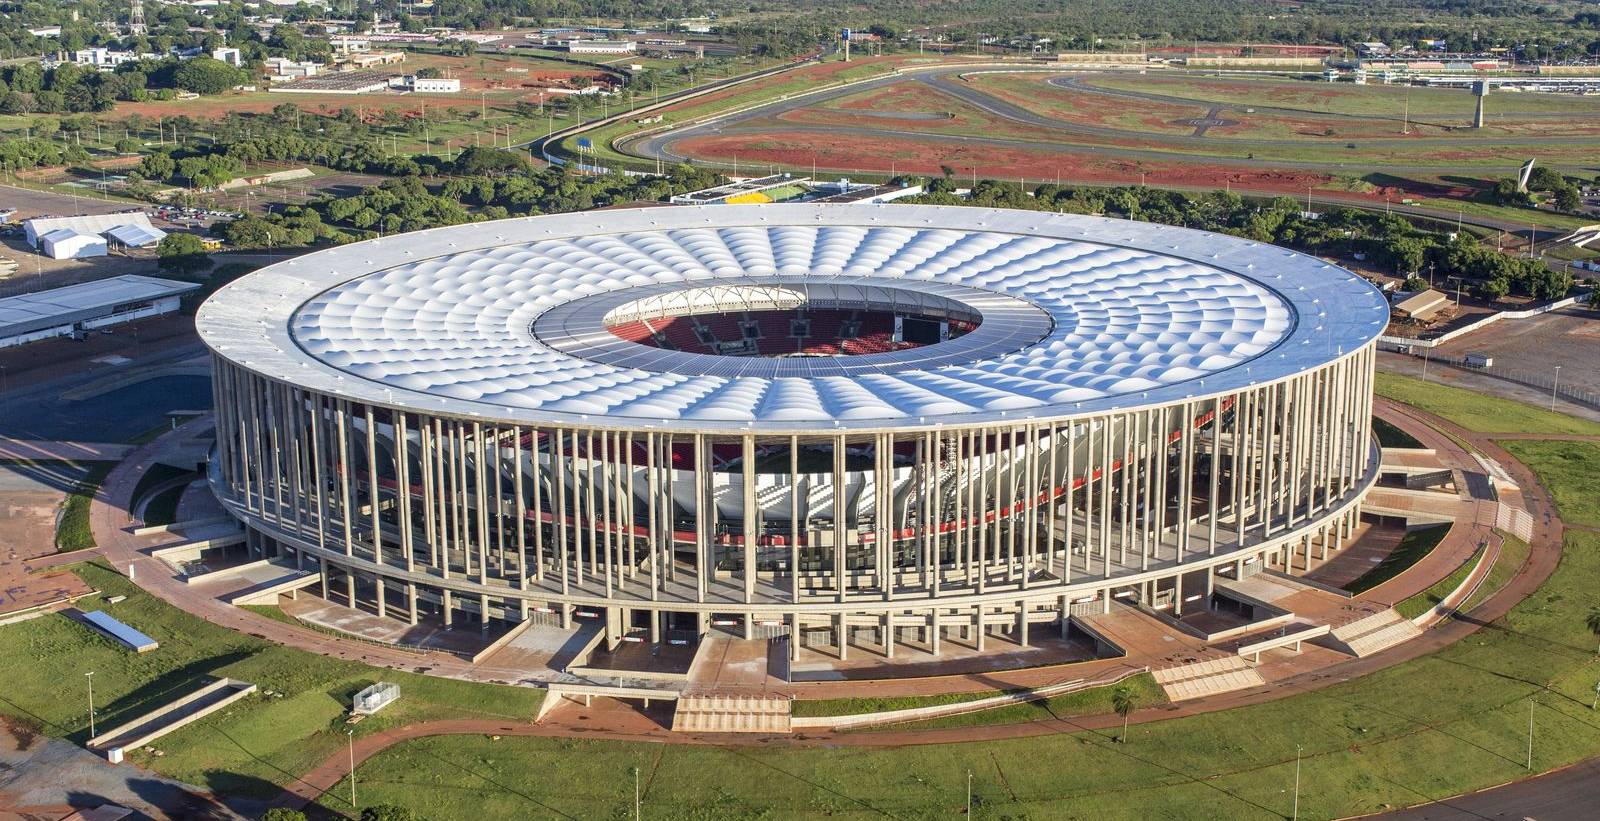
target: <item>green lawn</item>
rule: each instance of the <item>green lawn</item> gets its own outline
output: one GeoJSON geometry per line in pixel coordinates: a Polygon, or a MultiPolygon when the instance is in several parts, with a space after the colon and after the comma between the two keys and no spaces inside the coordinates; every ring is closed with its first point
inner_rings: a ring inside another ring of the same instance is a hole
{"type": "Polygon", "coordinates": [[[1529,544],[1507,534],[1502,534],[1502,542],[1500,554],[1485,580],[1459,609],[1463,613],[1468,612],[1502,588],[1515,576],[1527,559],[1532,547],[1529,544]]]}
{"type": "Polygon", "coordinates": [[[1588,442],[1508,440],[1499,443],[1519,459],[1534,469],[1543,484],[1551,491],[1563,521],[1600,528],[1600,444],[1588,442]]]}
{"type": "Polygon", "coordinates": [[[1413,619],[1432,609],[1443,601],[1468,577],[1477,564],[1484,551],[1481,547],[1449,575],[1435,583],[1427,589],[1396,604],[1393,609],[1406,619],[1413,619]]]}
{"type": "Polygon", "coordinates": [[[108,461],[88,463],[88,472],[68,496],[57,522],[56,539],[57,550],[62,552],[93,548],[96,544],[90,527],[89,514],[92,501],[104,480],[116,463],[108,461]]]}
{"type": "Polygon", "coordinates": [[[1115,685],[1101,686],[1055,696],[1044,700],[1012,704],[987,710],[909,722],[878,729],[919,729],[972,727],[1007,724],[1108,713],[1112,712],[1112,693],[1119,687],[1129,687],[1140,709],[1167,703],[1165,692],[1149,674],[1137,674],[1115,685]]]}
{"type": "Polygon", "coordinates": [[[827,717],[891,711],[969,702],[1001,695],[1001,690],[987,690],[967,693],[951,693],[928,696],[878,697],[865,697],[793,701],[791,709],[792,715],[798,717],[827,717]]]}
{"type": "Polygon", "coordinates": [[[338,750],[346,739],[343,719],[353,693],[378,680],[397,682],[402,687],[402,698],[383,712],[354,726],[358,735],[416,721],[457,717],[530,719],[542,698],[543,690],[463,682],[375,668],[356,662],[333,659],[273,644],[208,623],[156,599],[98,561],[73,567],[100,595],[79,600],[82,610],[104,609],[160,642],[160,649],[144,654],[132,653],[62,614],[0,627],[0,669],[5,671],[0,691],[0,711],[19,717],[49,735],[81,742],[88,736],[86,673],[93,670],[98,728],[105,729],[195,688],[212,676],[229,676],[257,683],[261,692],[155,742],[160,758],[139,751],[130,758],[159,772],[219,791],[250,797],[265,797],[338,750]],[[129,598],[112,606],[103,601],[114,594],[129,598]]]}
{"type": "Polygon", "coordinates": [[[745,748],[528,738],[440,737],[401,744],[364,764],[358,774],[362,803],[404,802],[430,820],[566,816],[585,818],[625,818],[632,812],[633,768],[640,767],[644,813],[655,819],[956,818],[964,807],[967,772],[971,771],[976,817],[1135,819],[1285,818],[1290,812],[1297,743],[1304,746],[1301,818],[1342,817],[1435,799],[1527,775],[1524,759],[1530,695],[1536,698],[1534,767],[1540,771],[1600,753],[1600,723],[1588,709],[1597,670],[1592,639],[1582,624],[1600,568],[1600,534],[1573,533],[1561,566],[1545,588],[1495,625],[1436,654],[1320,691],[1231,711],[1135,725],[1126,744],[1114,743],[1116,729],[1005,741],[905,747],[745,748]]]}
{"type": "Polygon", "coordinates": [[[1449,532],[1451,525],[1441,524],[1409,530],[1402,538],[1398,546],[1377,565],[1342,588],[1353,594],[1360,594],[1390,580],[1411,567],[1428,555],[1449,532]]]}
{"type": "Polygon", "coordinates": [[[1381,446],[1387,448],[1402,448],[1411,449],[1424,447],[1421,442],[1398,427],[1380,418],[1373,417],[1372,421],[1374,434],[1378,439],[1381,446]]]}
{"type": "Polygon", "coordinates": [[[1510,400],[1401,375],[1381,371],[1376,374],[1375,390],[1378,394],[1434,413],[1469,429],[1490,433],[1600,434],[1600,424],[1510,400]]]}

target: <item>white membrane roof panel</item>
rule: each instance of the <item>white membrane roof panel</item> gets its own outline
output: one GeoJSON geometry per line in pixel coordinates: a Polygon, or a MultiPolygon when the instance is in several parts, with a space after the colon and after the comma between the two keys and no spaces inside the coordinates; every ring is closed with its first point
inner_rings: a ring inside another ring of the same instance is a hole
{"type": "Polygon", "coordinates": [[[882,429],[1073,416],[1198,398],[1291,376],[1347,355],[1377,338],[1388,315],[1382,296],[1362,279],[1336,266],[1274,246],[1182,228],[1081,216],[957,207],[799,204],[614,210],[461,225],[350,245],[272,265],[223,289],[202,307],[196,320],[203,337],[220,355],[265,375],[362,401],[521,423],[709,431],[882,429]],[[805,287],[809,283],[924,291],[966,304],[994,323],[951,342],[891,353],[821,359],[719,357],[634,346],[608,334],[602,320],[607,310],[639,296],[714,285],[805,287]]]}

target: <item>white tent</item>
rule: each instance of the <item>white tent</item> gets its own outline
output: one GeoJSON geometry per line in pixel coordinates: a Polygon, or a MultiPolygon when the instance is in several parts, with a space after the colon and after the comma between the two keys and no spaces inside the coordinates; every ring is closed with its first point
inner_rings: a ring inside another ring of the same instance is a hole
{"type": "Polygon", "coordinates": [[[70,228],[61,228],[43,235],[40,239],[40,246],[44,254],[54,259],[75,259],[105,256],[108,252],[106,239],[98,235],[83,233],[70,228]]]}
{"type": "Polygon", "coordinates": [[[155,230],[151,224],[147,215],[141,212],[91,215],[68,217],[37,218],[24,221],[25,236],[29,244],[37,248],[44,235],[63,229],[70,229],[80,233],[91,234],[101,234],[115,227],[126,225],[133,225],[148,229],[155,230]]]}
{"type": "Polygon", "coordinates": [[[103,233],[107,239],[116,242],[125,247],[144,247],[157,244],[166,236],[166,232],[148,225],[126,224],[113,227],[103,233]]]}

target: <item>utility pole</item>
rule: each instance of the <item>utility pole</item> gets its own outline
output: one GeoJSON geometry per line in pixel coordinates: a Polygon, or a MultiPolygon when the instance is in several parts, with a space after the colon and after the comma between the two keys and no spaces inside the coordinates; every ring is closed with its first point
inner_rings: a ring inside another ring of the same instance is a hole
{"type": "Polygon", "coordinates": [[[634,783],[634,817],[635,821],[641,821],[640,787],[639,782],[640,772],[639,767],[633,767],[634,783]]]}
{"type": "Polygon", "coordinates": [[[89,720],[90,726],[90,738],[94,738],[97,735],[95,725],[95,715],[92,682],[93,671],[85,673],[88,683],[89,720]]]}
{"type": "Polygon", "coordinates": [[[1295,774],[1293,808],[1291,821],[1297,821],[1298,817],[1298,803],[1300,787],[1301,766],[1301,762],[1304,746],[1297,744],[1297,750],[1295,774]]]}
{"type": "Polygon", "coordinates": [[[350,790],[350,802],[354,810],[357,806],[356,801],[356,782],[353,746],[353,729],[350,729],[346,731],[349,739],[349,768],[350,790]]]}
{"type": "Polygon", "coordinates": [[[1527,750],[1527,768],[1530,772],[1532,768],[1533,737],[1534,729],[1534,708],[1536,703],[1533,697],[1530,697],[1529,728],[1527,750]]]}
{"type": "Polygon", "coordinates": [[[972,772],[969,768],[967,775],[966,815],[970,819],[972,815],[972,772]]]}

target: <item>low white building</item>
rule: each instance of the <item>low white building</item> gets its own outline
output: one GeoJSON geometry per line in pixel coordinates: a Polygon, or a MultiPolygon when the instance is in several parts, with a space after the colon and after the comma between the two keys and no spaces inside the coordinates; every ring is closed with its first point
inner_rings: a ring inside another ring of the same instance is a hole
{"type": "Polygon", "coordinates": [[[0,348],[53,337],[66,336],[135,319],[177,311],[182,295],[200,289],[198,284],[138,275],[122,275],[117,277],[0,299],[0,348]]]}
{"type": "Polygon", "coordinates": [[[461,80],[453,78],[421,78],[414,75],[405,75],[399,80],[398,87],[416,93],[458,93],[461,89],[461,80]]]}
{"type": "Polygon", "coordinates": [[[574,40],[569,42],[568,47],[569,52],[575,54],[602,54],[619,55],[635,53],[637,49],[637,42],[629,40],[574,40]]]}
{"type": "Polygon", "coordinates": [[[238,67],[243,66],[241,50],[236,48],[219,48],[211,51],[211,56],[215,59],[233,66],[238,67]]]}
{"type": "Polygon", "coordinates": [[[275,78],[290,80],[316,76],[321,68],[321,64],[311,61],[299,62],[280,57],[272,57],[264,60],[264,66],[267,73],[275,78]]]}
{"type": "Polygon", "coordinates": [[[45,235],[64,229],[69,229],[77,233],[98,236],[120,226],[134,226],[149,232],[157,231],[144,212],[89,215],[69,217],[38,218],[27,220],[23,223],[26,240],[31,247],[40,248],[45,235]]]}
{"type": "Polygon", "coordinates": [[[60,228],[45,234],[39,238],[39,248],[43,254],[53,259],[79,259],[106,256],[108,252],[107,242],[104,238],[96,234],[85,233],[71,228],[60,228]]]}
{"type": "Polygon", "coordinates": [[[105,48],[78,49],[70,54],[71,62],[82,65],[88,65],[104,70],[110,70],[124,63],[131,62],[139,59],[140,55],[133,52],[112,50],[105,48]]]}

